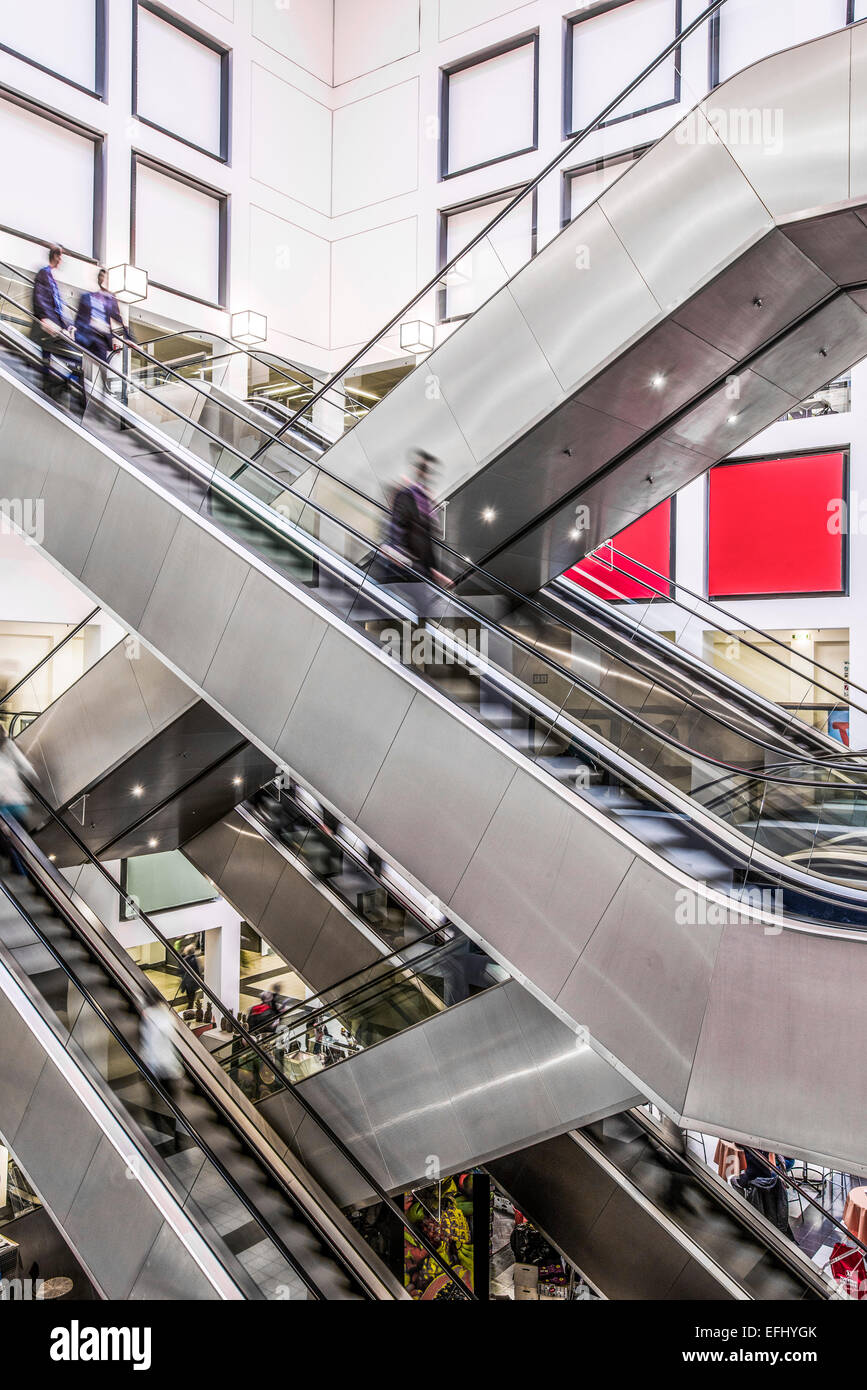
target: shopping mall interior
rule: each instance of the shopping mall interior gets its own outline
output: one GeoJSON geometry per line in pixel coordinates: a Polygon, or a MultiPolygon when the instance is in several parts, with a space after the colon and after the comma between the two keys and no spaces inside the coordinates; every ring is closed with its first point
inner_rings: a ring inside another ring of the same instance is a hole
{"type": "Polygon", "coordinates": [[[867,0],[511,0],[0,0],[0,1155],[0,1298],[97,1304],[576,1301],[603,1304],[787,1304],[783,1317],[818,1317],[818,1304],[867,1300],[867,1008],[867,477],[867,0]]]}

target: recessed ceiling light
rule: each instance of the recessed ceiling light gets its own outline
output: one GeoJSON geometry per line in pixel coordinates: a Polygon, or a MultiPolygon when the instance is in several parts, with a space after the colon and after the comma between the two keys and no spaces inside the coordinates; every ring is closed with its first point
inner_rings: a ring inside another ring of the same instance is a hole
{"type": "Polygon", "coordinates": [[[485,507],[482,512],[482,519],[488,523],[492,522],[496,516],[495,510],[491,507],[485,507]]]}
{"type": "Polygon", "coordinates": [[[159,842],[157,838],[151,837],[148,842],[149,846],[152,848],[156,848],[159,842]]]}
{"type": "Polygon", "coordinates": [[[144,787],[140,784],[136,784],[132,789],[132,794],[136,797],[140,797],[144,795],[144,787]]]}
{"type": "Polygon", "coordinates": [[[736,423],[739,418],[738,413],[732,413],[727,418],[727,423],[731,425],[732,424],[736,423]]]}
{"type": "Polygon", "coordinates": [[[653,388],[658,390],[664,387],[666,380],[665,376],[660,373],[656,373],[652,378],[650,383],[653,388]]]}
{"type": "Polygon", "coordinates": [[[582,532],[580,527],[574,526],[569,533],[570,539],[575,540],[581,539],[582,532]]]}
{"type": "Polygon", "coordinates": [[[238,786],[242,785],[242,780],[243,780],[241,776],[235,776],[233,779],[233,785],[238,786]]]}
{"type": "Polygon", "coordinates": [[[56,862],[56,855],[52,854],[51,853],[48,857],[50,862],[56,862]]]}

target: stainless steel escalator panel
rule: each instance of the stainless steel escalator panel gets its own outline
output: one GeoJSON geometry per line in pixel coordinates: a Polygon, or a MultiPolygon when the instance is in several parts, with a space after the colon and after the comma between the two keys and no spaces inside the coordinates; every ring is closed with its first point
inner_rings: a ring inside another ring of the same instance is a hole
{"type": "MultiPolygon", "coordinates": [[[[397,1190],[430,1176],[433,1161],[444,1175],[487,1160],[531,1139],[562,1132],[580,1123],[618,1112],[636,1103],[633,1084],[600,1058],[513,980],[469,999],[345,1061],[297,1083],[299,1089],[342,1140],[362,1154],[368,1170],[387,1188],[397,1190]]],[[[339,1202],[358,1199],[357,1182],[344,1187],[349,1175],[332,1165],[332,1156],[324,1145],[316,1146],[310,1125],[296,1137],[298,1117],[292,1089],[266,1098],[261,1107],[272,1126],[290,1143],[297,1143],[305,1162],[339,1202]]]]}

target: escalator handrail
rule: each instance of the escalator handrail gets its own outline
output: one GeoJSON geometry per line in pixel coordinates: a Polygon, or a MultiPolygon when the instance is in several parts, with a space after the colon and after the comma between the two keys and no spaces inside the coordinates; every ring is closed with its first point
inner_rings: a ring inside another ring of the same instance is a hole
{"type": "MultiPolygon", "coordinates": [[[[815,784],[795,780],[762,776],[761,772],[730,764],[723,760],[693,749],[647,722],[609,697],[602,699],[598,690],[580,677],[571,673],[516,635],[503,629],[496,621],[473,610],[470,605],[423,577],[415,574],[410,565],[401,560],[398,565],[411,577],[422,579],[429,588],[437,590],[447,607],[457,607],[472,619],[485,625],[505,638],[507,642],[520,647],[538,660],[543,661],[571,684],[580,688],[605,705],[626,722],[641,729],[653,739],[676,749],[690,759],[698,758],[707,763],[753,781],[791,785],[801,785],[815,791],[815,784]]],[[[286,542],[303,546],[312,539],[296,526],[286,527],[284,518],[272,508],[268,507],[269,516],[265,519],[255,510],[262,505],[254,496],[242,489],[244,498],[232,497],[234,505],[247,511],[259,525],[275,529],[286,542]]],[[[647,769],[636,763],[601,740],[604,750],[602,757],[627,769],[618,768],[618,774],[634,781],[651,785],[660,780],[662,800],[681,800],[671,785],[658,779],[647,769]]],[[[346,522],[336,517],[320,504],[312,502],[307,498],[298,498],[304,508],[309,507],[360,543],[366,552],[382,555],[381,547],[346,522]]],[[[749,851],[740,843],[743,839],[732,826],[717,821],[704,832],[729,841],[728,850],[751,861],[756,858],[760,860],[765,856],[753,846],[749,851]]],[[[263,472],[260,467],[205,428],[196,423],[195,428],[219,445],[223,449],[241,459],[244,465],[263,472]]],[[[598,742],[590,732],[571,720],[566,723],[575,731],[571,736],[586,744],[598,742]]],[[[705,818],[701,808],[692,803],[688,813],[694,823],[705,818]]],[[[208,487],[214,490],[218,478],[229,481],[215,469],[208,474],[208,487]]],[[[768,854],[768,858],[792,874],[799,873],[777,856],[768,854]]],[[[807,880],[818,878],[822,883],[833,885],[839,890],[842,886],[819,875],[804,875],[807,880]]],[[[189,419],[162,400],[161,407],[166,408],[190,425],[189,419]]],[[[190,454],[190,464],[195,472],[199,472],[201,460],[190,454]]],[[[141,426],[159,436],[161,432],[142,419],[141,426]]],[[[357,592],[361,592],[366,581],[360,576],[357,592]]],[[[388,563],[392,570],[399,563],[393,558],[389,558],[388,563]]],[[[559,711],[554,711],[551,727],[559,720],[559,711]]],[[[112,368],[108,369],[126,381],[128,377],[112,368]]],[[[175,441],[167,440],[176,449],[183,449],[175,441]]],[[[550,718],[550,708],[546,706],[545,718],[550,718]]],[[[660,793],[653,791],[653,795],[659,799],[660,793]]],[[[810,891],[819,896],[814,886],[810,891]]],[[[281,490],[285,490],[285,484],[280,483],[281,490]]],[[[726,721],[719,720],[727,728],[726,721]]],[[[530,698],[528,693],[521,698],[530,698]]],[[[0,298],[6,298],[0,291],[0,298]]],[[[773,749],[777,753],[783,750],[773,749]]]]}
{"type": "Polygon", "coordinates": [[[75,626],[71,628],[56,645],[40,659],[36,663],[20,680],[0,697],[0,706],[5,706],[8,701],[31,680],[42,667],[48,664],[65,645],[76,637],[85,627],[91,623],[102,610],[101,606],[97,606],[75,626]]]}
{"type": "MultiPolygon", "coordinates": [[[[422,1232],[417,1231],[372,1174],[318,1113],[306,1098],[297,1097],[297,1092],[292,1090],[302,1107],[376,1195],[394,1211],[406,1231],[423,1246],[426,1252],[471,1301],[475,1301],[475,1295],[441,1258],[422,1232]]],[[[72,841],[88,862],[112,888],[126,898],[117,882],[104,866],[93,854],[74,829],[59,818],[38,788],[28,782],[28,789],[49,816],[72,841]]],[[[202,976],[198,976],[198,986],[221,1016],[227,1019],[246,1045],[270,1068],[273,1062],[252,1033],[232,1015],[202,976]]],[[[139,918],[153,935],[182,968],[186,970],[181,954],[161,932],[147,913],[137,903],[132,903],[139,918]]],[[[283,1078],[286,1089],[291,1089],[288,1082],[283,1078]]],[[[0,810],[0,815],[6,821],[6,815],[0,810]]]]}
{"type": "MultiPolygon", "coordinates": [[[[747,628],[757,636],[767,640],[791,655],[791,650],[778,638],[730,611],[720,604],[692,591],[688,586],[680,581],[663,575],[644,562],[629,556],[612,546],[612,551],[622,559],[628,560],[630,564],[636,564],[663,583],[682,591],[706,606],[717,612],[721,613],[733,623],[742,628],[747,628]]],[[[841,684],[845,684],[857,690],[867,697],[867,689],[849,678],[845,679],[820,662],[812,660],[808,663],[830,676],[841,684]]],[[[654,593],[682,608],[687,607],[676,599],[667,598],[661,591],[649,584],[644,587],[652,588],[654,593]]],[[[828,687],[822,686],[818,681],[810,682],[834,696],[835,692],[828,687]]],[[[863,707],[852,702],[847,701],[861,712],[867,712],[863,707]]],[[[769,653],[762,653],[779,664],[785,666],[779,659],[771,657],[769,653]]],[[[596,556],[597,552],[591,552],[588,558],[596,556]]],[[[747,643],[751,650],[757,650],[751,644],[747,643]]],[[[619,573],[627,574],[616,566],[619,573]]],[[[625,576],[634,579],[634,574],[625,576]]],[[[843,698],[837,695],[837,701],[843,698]]],[[[726,630],[721,625],[721,631],[726,630]]]]}
{"type": "Polygon", "coordinates": [[[429,293],[438,287],[445,276],[519,206],[528,195],[538,188],[547,176],[561,165],[657,68],[680,49],[684,42],[706,22],[717,15],[727,0],[711,0],[710,4],[691,22],[614,98],[543,167],[534,177],[521,187],[502,209],[449,260],[437,270],[436,274],[399,309],[378,333],[357,350],[341,368],[329,378],[301,411],[297,412],[278,434],[278,438],[330,389],[334,388],[365,356],[391,330],[429,293]]]}
{"type": "MultiPolygon", "coordinates": [[[[0,890],[38,938],[67,978],[81,995],[138,1071],[142,1072],[174,1116],[201,1149],[220,1176],[292,1268],[319,1301],[323,1298],[322,1292],[286,1246],[267,1218],[258,1209],[176,1101],[162,1081],[151,1072],[80,976],[74,966],[70,965],[4,883],[0,880],[0,890]]],[[[64,903],[49,875],[42,872],[43,867],[21,835],[20,829],[5,811],[0,810],[4,835],[15,843],[16,851],[25,854],[29,871],[40,892],[49,899],[54,910],[70,927],[75,937],[99,963],[124,995],[129,992],[120,982],[110,961],[96,953],[90,941],[78,928],[68,904],[64,903]]],[[[300,1213],[303,1208],[287,1193],[292,1210],[300,1213]]],[[[327,1243],[327,1236],[317,1228],[317,1237],[327,1243]]],[[[303,1218],[308,1226],[313,1224],[305,1213],[303,1218]]]]}

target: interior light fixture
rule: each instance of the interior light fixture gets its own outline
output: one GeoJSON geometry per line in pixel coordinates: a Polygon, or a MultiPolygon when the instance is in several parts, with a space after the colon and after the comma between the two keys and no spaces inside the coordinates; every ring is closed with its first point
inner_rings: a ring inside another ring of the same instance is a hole
{"type": "Polygon", "coordinates": [[[405,322],[400,325],[400,346],[402,351],[410,352],[418,355],[430,352],[434,346],[434,326],[424,321],[418,320],[405,322]]]}
{"type": "Polygon", "coordinates": [[[264,342],[268,335],[268,321],[265,315],[249,309],[232,313],[231,320],[230,333],[232,341],[244,346],[254,346],[264,342]]]}
{"type": "Polygon", "coordinates": [[[651,379],[651,385],[653,388],[658,390],[663,388],[666,382],[666,379],[664,375],[660,373],[656,373],[651,379]]]}
{"type": "Polygon", "coordinates": [[[738,413],[732,413],[727,418],[727,423],[730,425],[736,423],[739,418],[738,413]]]}
{"type": "Polygon", "coordinates": [[[136,784],[132,789],[132,794],[136,797],[140,797],[144,795],[144,787],[140,784],[136,784]]]}
{"type": "Polygon", "coordinates": [[[569,533],[569,537],[573,540],[577,540],[581,538],[582,533],[581,528],[576,525],[572,527],[569,533]]]}
{"type": "Polygon", "coordinates": [[[233,785],[238,786],[242,785],[242,780],[243,780],[241,776],[235,776],[233,779],[233,785]]]}
{"type": "Polygon", "coordinates": [[[485,507],[482,512],[482,519],[487,523],[492,523],[496,516],[496,511],[491,507],[485,507]]]}
{"type": "Polygon", "coordinates": [[[129,305],[142,301],[147,297],[149,284],[147,271],[126,263],[107,269],[107,286],[109,293],[113,294],[119,302],[129,305]]]}
{"type": "Polygon", "coordinates": [[[159,842],[156,837],[151,837],[148,842],[149,847],[153,848],[157,847],[159,842]]]}

